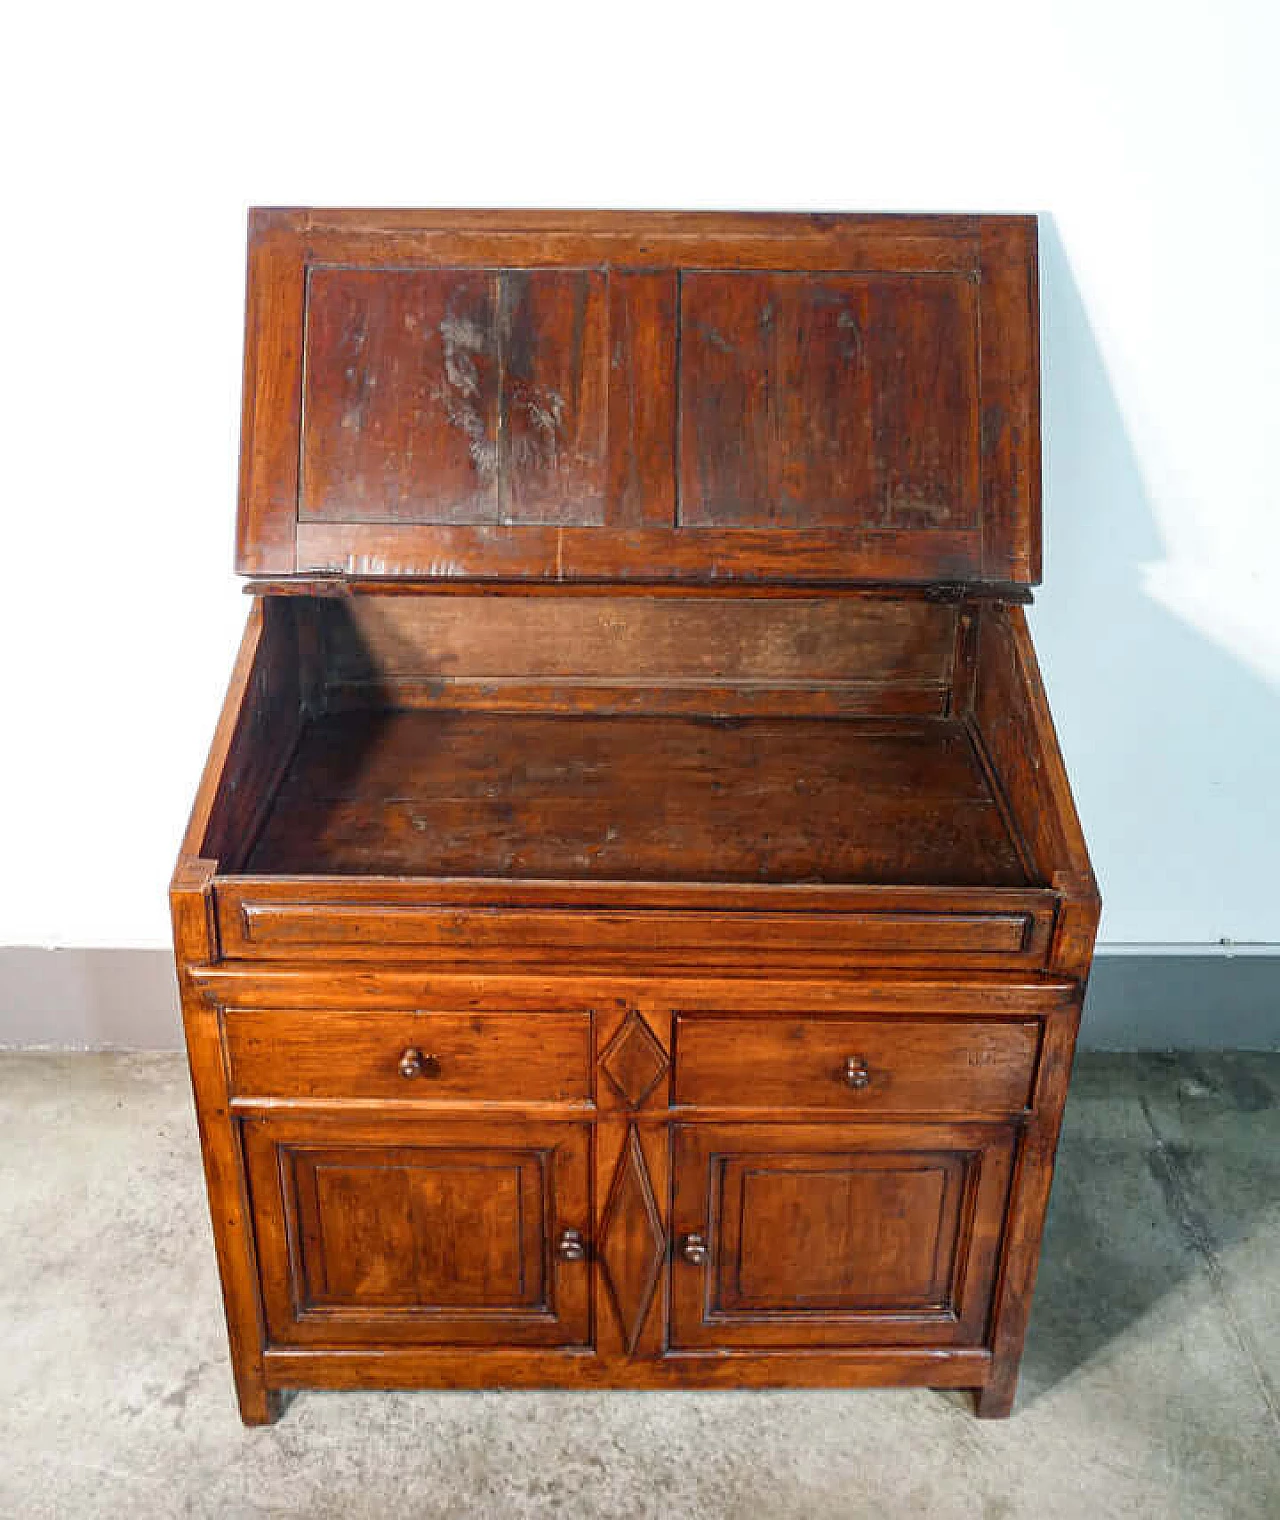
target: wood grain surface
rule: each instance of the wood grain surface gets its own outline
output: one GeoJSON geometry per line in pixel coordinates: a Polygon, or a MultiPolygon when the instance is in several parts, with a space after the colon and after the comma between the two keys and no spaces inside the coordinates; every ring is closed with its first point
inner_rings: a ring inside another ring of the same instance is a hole
{"type": "Polygon", "coordinates": [[[255,575],[331,570],[379,577],[580,579],[1034,581],[1039,573],[1035,223],[1025,218],[735,217],[656,215],[647,233],[627,215],[474,213],[465,218],[276,212],[256,214],[251,224],[239,569],[255,575]]]}
{"type": "Polygon", "coordinates": [[[237,567],[261,580],[172,881],[175,953],[237,1394],[247,1424],[274,1419],[286,1388],[907,1386],[970,1388],[984,1417],[1011,1411],[1100,903],[1021,602],[1041,573],[1037,225],[1030,217],[284,210],[251,214],[237,567]]]}
{"type": "Polygon", "coordinates": [[[247,869],[267,874],[355,874],[792,882],[869,882],[1023,886],[1028,883],[962,725],[944,720],[789,721],[390,712],[342,714],[319,719],[305,731],[247,869]]]}

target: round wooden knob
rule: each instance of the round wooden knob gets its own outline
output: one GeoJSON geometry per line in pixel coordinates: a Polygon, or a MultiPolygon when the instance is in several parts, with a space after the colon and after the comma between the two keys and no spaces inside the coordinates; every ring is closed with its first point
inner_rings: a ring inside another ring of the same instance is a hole
{"type": "Polygon", "coordinates": [[[432,1077],[440,1075],[440,1063],[434,1055],[425,1054],[415,1047],[408,1047],[401,1054],[398,1065],[399,1074],[407,1080],[423,1076],[432,1077]]]}
{"type": "Polygon", "coordinates": [[[706,1240],[700,1233],[690,1233],[684,1237],[681,1246],[681,1253],[684,1259],[691,1264],[701,1266],[707,1262],[710,1254],[706,1240]]]}
{"type": "Polygon", "coordinates": [[[419,1076],[422,1070],[422,1059],[421,1052],[412,1046],[402,1052],[398,1066],[399,1073],[403,1078],[410,1079],[419,1076]]]}
{"type": "Polygon", "coordinates": [[[846,1058],[843,1075],[844,1082],[850,1089],[861,1090],[868,1087],[871,1079],[868,1067],[864,1059],[859,1056],[851,1055],[846,1058]]]}
{"type": "Polygon", "coordinates": [[[557,1244],[557,1254],[562,1261],[569,1262],[575,1262],[583,1260],[586,1254],[586,1246],[581,1232],[572,1228],[567,1228],[562,1231],[557,1244]]]}

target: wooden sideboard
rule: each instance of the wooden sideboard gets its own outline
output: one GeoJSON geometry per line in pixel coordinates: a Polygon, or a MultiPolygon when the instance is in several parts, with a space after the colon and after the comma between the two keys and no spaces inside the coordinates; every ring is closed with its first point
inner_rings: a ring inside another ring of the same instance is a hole
{"type": "Polygon", "coordinates": [[[269,1421],[283,1390],[303,1388],[921,1385],[973,1389],[986,1416],[1011,1409],[1099,902],[1022,609],[1039,574],[1038,316],[1032,218],[265,211],[251,217],[238,565],[253,596],[246,632],[173,880],[174,943],[235,1376],[244,1420],[269,1421]]]}

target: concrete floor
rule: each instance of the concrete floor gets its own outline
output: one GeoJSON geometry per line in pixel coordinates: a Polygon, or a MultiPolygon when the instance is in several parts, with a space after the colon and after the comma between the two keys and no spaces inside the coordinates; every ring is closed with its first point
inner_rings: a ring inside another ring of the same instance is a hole
{"type": "Polygon", "coordinates": [[[176,1056],[0,1054],[0,1518],[105,1516],[412,1516],[816,1517],[1104,1517],[1280,1517],[1280,1056],[1082,1057],[1070,1109],[1018,1410],[1010,1422],[976,1422],[962,1397],[932,1393],[299,1395],[276,1427],[245,1432],[234,1409],[185,1068],[176,1056]]]}

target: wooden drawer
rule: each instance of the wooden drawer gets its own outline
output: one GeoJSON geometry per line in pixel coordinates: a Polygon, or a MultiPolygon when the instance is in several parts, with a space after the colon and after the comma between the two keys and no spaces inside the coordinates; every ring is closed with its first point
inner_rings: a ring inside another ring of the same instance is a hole
{"type": "Polygon", "coordinates": [[[233,1008],[225,1010],[223,1028],[233,1097],[408,1100],[415,1102],[583,1103],[591,1101],[592,1014],[586,1011],[463,1013],[428,1011],[310,1011],[233,1008]]]}
{"type": "Polygon", "coordinates": [[[364,961],[460,959],[470,964],[555,961],[606,965],[625,960],[651,966],[659,946],[663,962],[740,968],[746,956],[754,963],[816,967],[919,965],[985,970],[1041,967],[1047,960],[1057,903],[1052,891],[733,885],[590,882],[433,882],[227,877],[216,883],[215,906],[222,954],[234,960],[289,960],[319,954],[364,961]]]}
{"type": "Polygon", "coordinates": [[[743,1108],[830,1108],[849,1113],[1002,1114],[1019,1112],[1030,1105],[1041,1034],[1039,1020],[1002,1021],[945,1017],[906,1019],[893,1017],[696,1014],[676,1016],[674,1093],[677,1104],[743,1108]]]}

